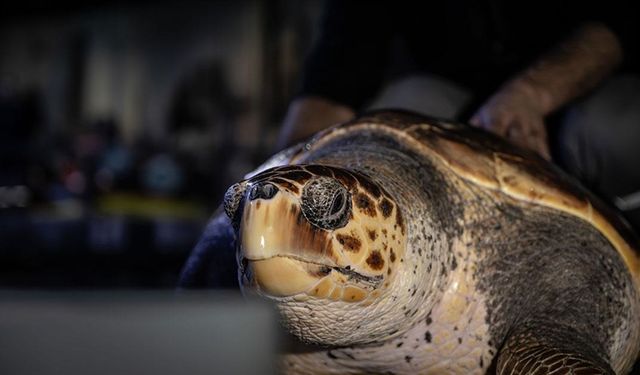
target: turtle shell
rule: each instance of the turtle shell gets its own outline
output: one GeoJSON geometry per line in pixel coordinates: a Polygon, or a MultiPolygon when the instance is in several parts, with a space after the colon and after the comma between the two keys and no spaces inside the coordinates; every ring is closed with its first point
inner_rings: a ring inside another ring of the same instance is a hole
{"type": "Polygon", "coordinates": [[[590,223],[602,233],[618,251],[631,272],[636,283],[640,286],[640,248],[638,240],[630,226],[612,209],[579,184],[576,180],[552,164],[532,152],[518,148],[485,131],[462,124],[395,111],[381,111],[367,114],[352,121],[326,130],[315,136],[310,142],[291,153],[289,162],[293,164],[307,152],[320,148],[339,137],[363,131],[384,133],[417,152],[437,159],[458,176],[483,188],[501,192],[514,199],[552,208],[580,218],[590,223]]]}

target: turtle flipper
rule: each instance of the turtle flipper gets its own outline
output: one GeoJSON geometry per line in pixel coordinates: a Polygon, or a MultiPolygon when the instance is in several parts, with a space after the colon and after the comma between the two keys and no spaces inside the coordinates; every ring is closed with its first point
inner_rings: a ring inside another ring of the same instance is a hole
{"type": "Polygon", "coordinates": [[[528,323],[515,330],[508,337],[498,356],[496,371],[497,375],[510,374],[615,374],[607,362],[599,355],[592,342],[582,337],[573,329],[547,322],[528,323]]]}
{"type": "Polygon", "coordinates": [[[198,288],[238,288],[237,273],[237,267],[235,255],[235,234],[230,220],[220,206],[213,215],[202,236],[194,248],[183,268],[178,285],[179,288],[189,289],[198,288]]]}

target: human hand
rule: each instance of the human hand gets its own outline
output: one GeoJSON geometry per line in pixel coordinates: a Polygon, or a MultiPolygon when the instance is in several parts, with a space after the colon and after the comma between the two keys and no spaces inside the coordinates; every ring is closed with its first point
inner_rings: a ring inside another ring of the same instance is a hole
{"type": "Polygon", "coordinates": [[[483,128],[504,138],[517,145],[534,151],[547,160],[551,159],[544,120],[545,114],[543,108],[542,98],[532,88],[528,87],[523,83],[509,82],[493,95],[477,111],[469,121],[472,126],[483,128]]]}
{"type": "Polygon", "coordinates": [[[290,146],[307,138],[317,132],[339,123],[345,122],[352,119],[355,115],[355,110],[347,106],[319,96],[309,96],[298,98],[293,100],[288,109],[278,139],[275,151],[279,151],[288,146],[290,146]]]}

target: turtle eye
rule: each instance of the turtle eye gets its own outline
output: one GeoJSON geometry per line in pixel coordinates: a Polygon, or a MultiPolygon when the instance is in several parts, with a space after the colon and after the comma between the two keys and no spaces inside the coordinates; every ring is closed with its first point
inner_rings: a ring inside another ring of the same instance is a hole
{"type": "Polygon", "coordinates": [[[302,213],[311,224],[322,229],[333,230],[345,226],[348,220],[350,211],[350,200],[348,190],[335,179],[325,177],[320,177],[309,181],[303,189],[301,200],[302,213]]]}
{"type": "Polygon", "coordinates": [[[345,194],[338,193],[334,198],[331,208],[330,212],[330,216],[333,216],[339,213],[344,207],[345,200],[344,195],[345,194]]]}

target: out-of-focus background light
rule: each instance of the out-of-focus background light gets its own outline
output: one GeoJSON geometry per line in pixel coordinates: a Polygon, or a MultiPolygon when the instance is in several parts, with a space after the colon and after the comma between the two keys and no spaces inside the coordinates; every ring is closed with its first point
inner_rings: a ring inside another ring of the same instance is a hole
{"type": "Polygon", "coordinates": [[[82,5],[66,1],[44,2],[26,0],[4,10],[0,16],[0,286],[4,288],[173,288],[181,267],[211,213],[219,203],[224,190],[273,151],[277,131],[295,86],[302,60],[315,35],[321,5],[320,1],[225,1],[211,2],[173,1],[102,1],[82,5]]]}

